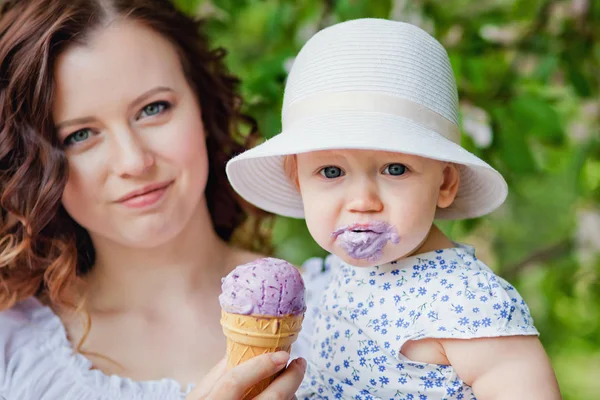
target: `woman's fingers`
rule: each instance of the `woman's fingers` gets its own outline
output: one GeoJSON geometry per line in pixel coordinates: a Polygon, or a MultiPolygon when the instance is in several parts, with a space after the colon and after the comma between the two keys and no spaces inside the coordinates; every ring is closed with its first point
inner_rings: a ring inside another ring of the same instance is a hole
{"type": "Polygon", "coordinates": [[[226,364],[227,358],[225,357],[207,373],[203,379],[196,385],[194,389],[186,398],[188,400],[194,400],[206,398],[210,393],[212,391],[215,384],[226,372],[226,364]]]}
{"type": "Polygon", "coordinates": [[[291,400],[296,398],[295,394],[303,379],[306,369],[306,360],[300,358],[293,361],[283,373],[275,380],[259,395],[254,400],[291,400]]]}
{"type": "Polygon", "coordinates": [[[239,400],[247,391],[247,389],[264,379],[275,374],[285,367],[289,359],[289,353],[281,351],[275,353],[265,354],[255,357],[233,368],[222,376],[222,377],[214,386],[210,393],[206,398],[208,400],[239,400]]]}

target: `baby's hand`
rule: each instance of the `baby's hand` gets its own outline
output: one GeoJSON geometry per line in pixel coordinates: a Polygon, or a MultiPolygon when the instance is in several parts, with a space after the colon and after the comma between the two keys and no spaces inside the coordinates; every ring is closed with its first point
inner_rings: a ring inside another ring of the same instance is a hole
{"type": "Polygon", "coordinates": [[[510,336],[504,337],[473,339],[446,339],[440,340],[448,360],[462,380],[473,388],[474,393],[478,400],[499,400],[503,399],[518,400],[560,400],[561,397],[557,381],[547,356],[540,342],[536,336],[510,336]]]}

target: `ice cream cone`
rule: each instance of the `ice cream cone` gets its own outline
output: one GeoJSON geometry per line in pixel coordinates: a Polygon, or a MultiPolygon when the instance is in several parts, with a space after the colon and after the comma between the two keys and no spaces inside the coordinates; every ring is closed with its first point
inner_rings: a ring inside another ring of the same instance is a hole
{"type": "MultiPolygon", "coordinates": [[[[267,353],[281,351],[290,352],[292,343],[297,339],[303,319],[303,314],[280,316],[242,315],[222,311],[221,325],[227,338],[227,369],[232,368],[256,356],[267,353]]],[[[264,390],[278,375],[278,373],[260,382],[248,390],[243,399],[252,399],[264,390]]]]}
{"type": "MultiPolygon", "coordinates": [[[[227,340],[227,367],[230,369],[258,355],[282,350],[290,352],[292,344],[298,337],[306,308],[304,300],[305,287],[301,275],[294,266],[283,260],[272,258],[261,258],[249,263],[238,266],[222,279],[222,292],[219,299],[222,309],[221,325],[227,340]]],[[[275,374],[248,389],[243,399],[252,399],[264,390],[279,374],[275,374]]]]}

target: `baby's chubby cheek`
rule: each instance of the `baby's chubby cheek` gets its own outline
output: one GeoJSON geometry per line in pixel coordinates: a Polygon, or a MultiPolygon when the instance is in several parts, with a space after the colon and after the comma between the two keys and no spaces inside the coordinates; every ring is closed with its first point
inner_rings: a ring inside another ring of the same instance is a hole
{"type": "Polygon", "coordinates": [[[310,234],[320,247],[329,252],[332,252],[333,245],[334,241],[330,233],[335,229],[333,223],[328,223],[326,213],[312,211],[308,211],[305,203],[305,221],[310,234]]]}

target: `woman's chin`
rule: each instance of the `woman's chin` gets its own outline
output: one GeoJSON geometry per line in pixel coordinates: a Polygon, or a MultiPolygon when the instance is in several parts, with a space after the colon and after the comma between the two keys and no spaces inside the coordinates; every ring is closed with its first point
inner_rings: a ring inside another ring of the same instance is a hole
{"type": "Polygon", "coordinates": [[[149,249],[159,247],[175,240],[182,230],[183,227],[179,227],[172,223],[163,224],[139,223],[132,223],[127,226],[122,227],[112,236],[111,240],[123,246],[134,248],[149,249]]]}

